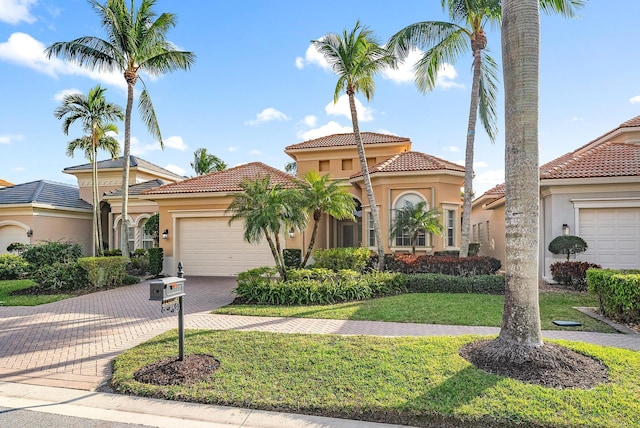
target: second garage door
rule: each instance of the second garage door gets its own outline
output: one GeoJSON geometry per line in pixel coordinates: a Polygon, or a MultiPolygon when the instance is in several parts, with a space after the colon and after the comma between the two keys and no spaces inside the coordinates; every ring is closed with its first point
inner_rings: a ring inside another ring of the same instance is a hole
{"type": "Polygon", "coordinates": [[[590,208],[580,210],[579,214],[580,228],[579,234],[587,242],[588,250],[579,259],[599,264],[605,268],[630,269],[640,269],[640,208],[590,208]]]}
{"type": "Polygon", "coordinates": [[[268,243],[264,239],[258,244],[249,244],[243,238],[244,225],[242,221],[237,221],[229,225],[228,218],[212,217],[205,217],[201,218],[182,218],[177,220],[177,260],[183,262],[185,274],[199,276],[227,276],[236,275],[242,271],[261,266],[274,266],[274,261],[268,243]]]}

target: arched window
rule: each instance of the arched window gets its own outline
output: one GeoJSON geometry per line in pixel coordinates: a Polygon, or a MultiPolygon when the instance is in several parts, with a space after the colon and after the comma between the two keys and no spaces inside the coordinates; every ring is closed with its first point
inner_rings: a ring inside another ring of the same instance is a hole
{"type": "MultiPolygon", "coordinates": [[[[403,215],[403,210],[408,206],[415,206],[421,202],[425,203],[425,210],[429,210],[428,202],[425,201],[423,197],[415,193],[406,193],[397,198],[394,204],[391,217],[392,221],[390,231],[392,230],[395,223],[399,220],[398,216],[403,215]]],[[[411,239],[412,237],[407,233],[397,234],[392,237],[394,245],[397,247],[412,247],[411,239]]],[[[416,247],[426,247],[429,243],[428,235],[423,232],[420,232],[417,237],[416,247]]]]}

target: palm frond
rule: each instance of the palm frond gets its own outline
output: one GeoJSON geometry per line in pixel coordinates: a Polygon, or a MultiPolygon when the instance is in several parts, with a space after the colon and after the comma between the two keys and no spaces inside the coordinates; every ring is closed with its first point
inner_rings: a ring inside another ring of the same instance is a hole
{"type": "Polygon", "coordinates": [[[496,109],[498,86],[498,75],[499,69],[494,59],[489,54],[489,50],[485,49],[481,51],[481,73],[479,85],[479,114],[480,120],[491,141],[494,142],[498,132],[497,125],[497,116],[496,109]]]}
{"type": "Polygon", "coordinates": [[[151,99],[145,87],[140,95],[138,105],[142,121],[146,126],[148,131],[153,137],[159,141],[161,148],[164,148],[163,141],[159,125],[151,99]]]}
{"type": "Polygon", "coordinates": [[[563,16],[568,18],[572,18],[579,17],[579,10],[583,8],[586,4],[586,0],[540,0],[540,6],[542,11],[549,14],[555,13],[559,13],[563,16]]]}

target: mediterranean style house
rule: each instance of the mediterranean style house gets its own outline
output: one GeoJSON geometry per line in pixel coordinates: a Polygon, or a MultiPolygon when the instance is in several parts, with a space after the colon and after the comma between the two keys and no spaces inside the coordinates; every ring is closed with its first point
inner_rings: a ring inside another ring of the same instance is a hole
{"type": "MultiPolygon", "coordinates": [[[[564,258],[548,252],[548,244],[558,235],[569,234],[582,237],[588,243],[588,250],[575,259],[599,264],[606,268],[640,268],[640,116],[637,116],[579,148],[545,164],[540,167],[540,276],[548,281],[552,280],[549,265],[564,258]]],[[[480,254],[498,258],[505,264],[505,185],[500,185],[484,193],[474,201],[472,208],[472,241],[480,242],[480,254]]]]}
{"type": "MultiPolygon", "coordinates": [[[[142,192],[140,197],[157,202],[160,215],[160,230],[165,233],[159,245],[164,249],[166,271],[175,271],[177,263],[181,260],[187,273],[193,275],[234,275],[249,268],[274,263],[267,243],[249,244],[243,240],[243,225],[241,221],[230,224],[227,209],[234,193],[241,190],[240,184],[243,180],[266,176],[285,187],[294,186],[297,179],[265,164],[254,162],[226,170],[165,185],[142,192]]],[[[425,201],[429,209],[438,208],[442,214],[442,223],[447,227],[444,236],[421,235],[416,251],[423,254],[444,249],[458,249],[460,238],[459,222],[461,206],[460,190],[464,177],[464,167],[426,154],[411,151],[411,141],[407,138],[375,133],[363,132],[362,137],[366,150],[371,179],[380,214],[384,252],[408,252],[411,248],[408,236],[391,237],[389,231],[395,210],[403,207],[406,201],[414,202],[425,201]]],[[[370,216],[370,206],[364,189],[358,154],[353,134],[338,134],[307,141],[286,147],[284,151],[296,161],[299,178],[312,169],[344,181],[344,186],[352,194],[356,204],[355,221],[341,221],[325,214],[321,221],[315,248],[366,246],[375,252],[376,248],[370,216]]],[[[286,235],[286,248],[296,248],[306,251],[311,235],[311,224],[309,230],[286,235]]]]}

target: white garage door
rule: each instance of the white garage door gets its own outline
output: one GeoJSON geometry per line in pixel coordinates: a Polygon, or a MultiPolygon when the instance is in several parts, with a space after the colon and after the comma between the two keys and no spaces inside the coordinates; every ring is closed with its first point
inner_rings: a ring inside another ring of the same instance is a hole
{"type": "Polygon", "coordinates": [[[27,244],[29,243],[29,239],[26,235],[26,231],[22,228],[14,225],[5,225],[0,227],[0,254],[8,253],[7,248],[11,243],[16,242],[27,244]]]}
{"type": "Polygon", "coordinates": [[[628,269],[640,269],[640,208],[599,208],[597,209],[580,209],[579,216],[580,236],[587,242],[588,248],[587,252],[580,256],[580,259],[599,264],[605,268],[628,269]]]}
{"type": "Polygon", "coordinates": [[[242,271],[261,266],[274,266],[274,261],[268,243],[264,239],[258,244],[249,244],[243,238],[244,225],[241,220],[228,225],[228,218],[206,217],[208,218],[182,218],[177,221],[177,238],[178,242],[177,261],[183,262],[185,274],[199,276],[225,276],[236,275],[242,271]]]}

